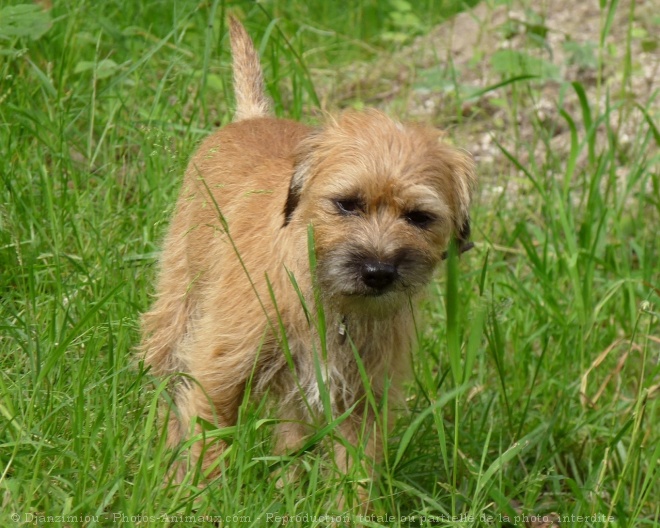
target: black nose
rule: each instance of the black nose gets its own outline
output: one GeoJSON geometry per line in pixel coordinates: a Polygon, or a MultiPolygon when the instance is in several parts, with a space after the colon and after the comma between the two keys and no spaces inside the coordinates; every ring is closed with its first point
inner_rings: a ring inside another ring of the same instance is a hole
{"type": "Polygon", "coordinates": [[[392,284],[397,277],[397,268],[392,264],[376,261],[367,261],[362,264],[361,271],[361,276],[364,283],[370,287],[378,290],[382,290],[392,284]]]}

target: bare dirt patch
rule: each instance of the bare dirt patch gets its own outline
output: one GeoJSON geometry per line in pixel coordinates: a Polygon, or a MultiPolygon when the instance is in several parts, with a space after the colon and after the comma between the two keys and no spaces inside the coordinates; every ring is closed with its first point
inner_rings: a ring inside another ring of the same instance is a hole
{"type": "MultiPolygon", "coordinates": [[[[410,119],[433,122],[450,129],[453,137],[473,154],[486,178],[482,182],[485,191],[501,188],[502,171],[512,171],[496,142],[515,155],[522,164],[541,163],[537,158],[551,154],[559,158],[567,155],[571,140],[569,124],[561,109],[574,120],[580,134],[584,135],[584,118],[577,92],[570,83],[575,83],[583,88],[593,118],[597,119],[609,107],[607,126],[615,131],[621,148],[637,133],[645,117],[637,105],[643,107],[656,122],[660,116],[660,99],[657,82],[660,78],[660,16],[656,0],[622,0],[610,20],[610,25],[602,42],[600,37],[608,23],[607,11],[600,9],[597,1],[579,2],[556,0],[552,2],[513,2],[511,6],[492,6],[490,2],[483,2],[474,9],[460,14],[392,56],[383,58],[375,64],[356,64],[338,74],[334,82],[319,82],[323,100],[348,103],[357,100],[384,108],[390,113],[410,119]],[[531,72],[538,77],[490,90],[497,83],[531,72]]],[[[599,134],[605,142],[608,134],[599,134]]]]}

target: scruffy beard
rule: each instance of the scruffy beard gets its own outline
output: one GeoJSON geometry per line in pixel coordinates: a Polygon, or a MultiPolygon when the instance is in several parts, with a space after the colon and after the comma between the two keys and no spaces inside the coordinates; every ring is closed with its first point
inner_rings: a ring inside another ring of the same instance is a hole
{"type": "Polygon", "coordinates": [[[372,254],[350,244],[345,244],[319,257],[317,272],[318,283],[324,300],[344,313],[362,314],[380,318],[386,317],[409,305],[412,298],[421,292],[430,281],[434,268],[434,263],[422,253],[404,247],[386,261],[391,262],[396,271],[395,276],[390,283],[382,287],[373,287],[365,282],[362,271],[364,262],[373,258],[372,254]]]}

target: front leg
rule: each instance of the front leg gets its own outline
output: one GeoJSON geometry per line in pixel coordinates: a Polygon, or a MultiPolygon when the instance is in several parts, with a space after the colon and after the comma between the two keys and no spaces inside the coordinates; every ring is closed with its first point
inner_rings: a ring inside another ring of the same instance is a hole
{"type": "MultiPolygon", "coordinates": [[[[298,404],[288,404],[279,409],[278,414],[279,422],[276,427],[275,434],[276,442],[274,450],[275,454],[281,456],[294,453],[302,448],[304,442],[310,435],[312,428],[305,422],[305,418],[298,404]]],[[[288,469],[278,470],[277,487],[282,488],[288,483],[297,482],[300,471],[299,464],[294,461],[289,465],[288,469]]]]}
{"type": "Polygon", "coordinates": [[[222,392],[215,395],[203,389],[199,382],[188,382],[175,394],[175,408],[171,410],[168,437],[168,443],[172,448],[186,441],[191,436],[200,436],[200,439],[192,443],[187,453],[187,461],[181,460],[174,469],[176,481],[181,482],[185,474],[192,471],[199,464],[202,471],[207,474],[207,478],[212,478],[218,475],[220,471],[217,461],[227,447],[225,441],[218,438],[205,438],[204,427],[198,422],[192,427],[193,422],[199,418],[220,428],[235,425],[238,413],[238,408],[243,398],[244,384],[227,384],[222,392]]]}
{"type": "MultiPolygon", "coordinates": [[[[351,475],[354,479],[354,487],[358,502],[358,511],[365,513],[369,510],[369,496],[371,487],[378,475],[378,465],[382,459],[386,437],[381,430],[381,425],[372,410],[361,412],[356,411],[339,426],[339,432],[343,441],[336,440],[334,444],[334,459],[337,469],[345,475],[351,475]]],[[[351,505],[346,496],[343,492],[338,499],[338,507],[342,510],[351,505]]]]}

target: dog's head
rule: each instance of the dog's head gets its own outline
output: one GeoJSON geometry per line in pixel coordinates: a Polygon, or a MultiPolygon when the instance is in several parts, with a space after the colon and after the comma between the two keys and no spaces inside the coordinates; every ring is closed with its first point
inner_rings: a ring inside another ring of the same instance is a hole
{"type": "Polygon", "coordinates": [[[475,178],[472,159],[468,154],[441,141],[442,134],[435,129],[401,125],[380,112],[371,110],[366,112],[346,112],[300,143],[285,210],[285,223],[313,224],[318,262],[317,277],[323,293],[348,311],[370,309],[385,313],[398,307],[427,283],[453,237],[462,245],[470,234],[468,210],[475,178]]]}

